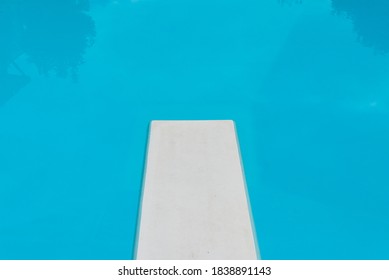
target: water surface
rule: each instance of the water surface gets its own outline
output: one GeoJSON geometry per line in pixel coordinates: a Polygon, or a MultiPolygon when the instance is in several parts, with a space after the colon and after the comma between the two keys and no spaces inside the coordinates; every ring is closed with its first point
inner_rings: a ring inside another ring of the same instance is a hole
{"type": "Polygon", "coordinates": [[[214,1],[194,0],[103,0],[19,1],[5,0],[0,3],[0,259],[132,259],[148,125],[151,119],[232,119],[236,121],[259,245],[263,259],[389,259],[389,144],[389,58],[389,4],[385,1],[322,0],[282,1],[272,0],[214,1]]]}

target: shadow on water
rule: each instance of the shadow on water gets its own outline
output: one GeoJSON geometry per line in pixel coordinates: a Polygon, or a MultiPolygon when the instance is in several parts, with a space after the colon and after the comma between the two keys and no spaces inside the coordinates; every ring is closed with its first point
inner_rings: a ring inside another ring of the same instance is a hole
{"type": "Polygon", "coordinates": [[[47,0],[1,0],[0,5],[0,106],[4,103],[28,83],[30,79],[26,73],[17,65],[17,59],[23,55],[35,65],[40,74],[47,75],[54,74],[61,77],[66,77],[70,76],[73,80],[77,80],[77,69],[83,63],[83,59],[86,49],[93,44],[95,29],[93,20],[87,13],[89,9],[89,0],[59,0],[55,1],[47,0]]]}
{"type": "Polygon", "coordinates": [[[389,51],[389,2],[386,0],[332,0],[332,6],[336,13],[346,14],[353,21],[354,28],[360,39],[366,46],[372,47],[379,52],[386,53],[389,51]]]}
{"type": "MultiPolygon", "coordinates": [[[[389,53],[389,1],[385,0],[331,0],[333,10],[336,14],[345,15],[352,21],[359,40],[365,45],[373,48],[380,53],[389,53]]],[[[303,3],[303,0],[277,0],[281,4],[299,4],[303,3]]]]}

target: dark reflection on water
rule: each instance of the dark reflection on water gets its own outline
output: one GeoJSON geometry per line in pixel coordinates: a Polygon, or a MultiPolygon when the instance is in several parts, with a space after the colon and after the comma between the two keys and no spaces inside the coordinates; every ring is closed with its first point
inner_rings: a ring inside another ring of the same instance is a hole
{"type": "Polygon", "coordinates": [[[353,22],[355,30],[357,33],[361,41],[367,46],[374,47],[377,51],[387,53],[389,50],[389,1],[385,0],[332,0],[332,5],[335,11],[341,13],[346,13],[353,22]]]}
{"type": "Polygon", "coordinates": [[[0,106],[6,102],[15,94],[22,88],[27,84],[29,83],[30,79],[27,75],[10,74],[5,72],[6,73],[0,73],[0,106]]]}
{"type": "MultiPolygon", "coordinates": [[[[373,48],[379,52],[386,53],[389,51],[389,1],[385,0],[331,0],[332,7],[336,14],[344,14],[348,16],[353,23],[355,31],[357,34],[360,41],[365,45],[373,48]]],[[[282,4],[290,4],[303,3],[303,0],[277,0],[282,4]]]]}
{"type": "Polygon", "coordinates": [[[83,62],[83,58],[86,50],[93,42],[95,35],[95,29],[93,20],[87,13],[89,9],[89,0],[14,0],[1,0],[0,5],[0,105],[6,101],[29,82],[29,77],[17,64],[17,59],[24,54],[37,68],[40,74],[48,75],[54,73],[62,78],[70,76],[76,81],[78,68],[83,62]]]}

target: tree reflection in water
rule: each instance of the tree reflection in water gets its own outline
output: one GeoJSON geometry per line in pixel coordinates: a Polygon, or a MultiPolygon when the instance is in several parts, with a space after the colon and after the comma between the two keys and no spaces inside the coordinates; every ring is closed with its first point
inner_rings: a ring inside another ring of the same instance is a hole
{"type": "Polygon", "coordinates": [[[385,0],[332,0],[332,6],[336,13],[346,14],[352,21],[356,32],[360,40],[367,46],[372,47],[379,52],[386,53],[389,51],[389,1],[385,0]]]}
{"type": "Polygon", "coordinates": [[[17,59],[24,54],[37,68],[40,74],[49,75],[54,73],[58,76],[63,77],[71,76],[76,81],[78,68],[83,62],[86,49],[93,44],[95,29],[93,20],[87,13],[89,9],[89,0],[14,0],[1,0],[0,5],[0,104],[6,101],[20,89],[28,83],[29,78],[16,63],[17,59]]]}

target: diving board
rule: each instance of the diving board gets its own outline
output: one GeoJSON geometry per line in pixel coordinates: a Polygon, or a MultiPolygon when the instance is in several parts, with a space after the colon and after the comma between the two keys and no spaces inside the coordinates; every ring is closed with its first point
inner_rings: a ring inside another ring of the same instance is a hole
{"type": "Polygon", "coordinates": [[[230,121],[153,121],[150,126],[148,149],[142,197],[135,255],[136,259],[152,259],[156,260],[171,259],[196,259],[200,260],[213,259],[255,259],[259,258],[249,204],[234,122],[230,121]]]}

